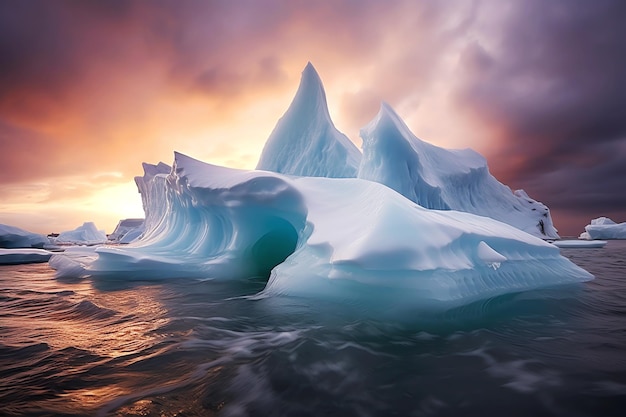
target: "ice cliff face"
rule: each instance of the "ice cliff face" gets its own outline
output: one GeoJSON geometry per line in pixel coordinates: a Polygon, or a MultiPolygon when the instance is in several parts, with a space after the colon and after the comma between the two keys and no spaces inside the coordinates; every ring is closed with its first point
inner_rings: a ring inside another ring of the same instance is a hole
{"type": "Polygon", "coordinates": [[[256,169],[300,176],[327,177],[356,177],[361,155],[357,147],[343,134],[336,129],[329,115],[325,92],[318,74],[309,62],[303,72],[299,88],[288,110],[278,122],[266,143],[256,169]]]}
{"type": "Polygon", "coordinates": [[[486,161],[481,155],[471,149],[457,150],[447,150],[422,141],[412,134],[407,126],[388,104],[383,103],[376,118],[361,130],[361,136],[363,140],[363,156],[357,177],[384,184],[425,208],[446,210],[452,209],[489,217],[507,223],[536,236],[544,238],[558,238],[557,231],[553,225],[549,210],[545,205],[530,198],[522,189],[514,193],[490,174],[486,161]]]}
{"type": "Polygon", "coordinates": [[[153,165],[143,165],[147,172],[140,182],[148,219],[143,238],[124,247],[101,247],[95,250],[96,258],[71,259],[68,253],[54,256],[49,263],[64,276],[90,276],[96,279],[153,279],[182,278],[245,279],[256,276],[270,277],[264,296],[285,295],[339,299],[369,300],[424,308],[430,306],[449,307],[500,294],[592,279],[591,275],[561,256],[558,248],[508,225],[488,218],[455,211],[436,211],[423,208],[382,184],[356,178],[348,179],[293,177],[265,171],[243,171],[207,164],[177,153],[171,171],[167,174],[152,171],[153,165]]]}

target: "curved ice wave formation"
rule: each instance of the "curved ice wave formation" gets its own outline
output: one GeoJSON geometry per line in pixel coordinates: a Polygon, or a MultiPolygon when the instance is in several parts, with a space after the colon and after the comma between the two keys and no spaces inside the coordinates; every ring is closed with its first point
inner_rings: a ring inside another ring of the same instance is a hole
{"type": "Polygon", "coordinates": [[[123,247],[102,247],[95,249],[95,256],[84,256],[77,261],[56,254],[50,262],[61,275],[86,276],[126,279],[151,279],[185,277],[205,277],[217,279],[243,279],[255,276],[270,276],[263,294],[350,299],[390,297],[416,304],[443,303],[460,304],[505,293],[593,279],[591,275],[560,255],[558,248],[504,223],[463,212],[430,210],[417,205],[384,185],[356,178],[344,179],[292,177],[266,171],[245,171],[209,165],[176,152],[173,168],[167,173],[153,165],[144,165],[146,173],[138,182],[146,210],[146,231],[141,239],[123,247]]]}

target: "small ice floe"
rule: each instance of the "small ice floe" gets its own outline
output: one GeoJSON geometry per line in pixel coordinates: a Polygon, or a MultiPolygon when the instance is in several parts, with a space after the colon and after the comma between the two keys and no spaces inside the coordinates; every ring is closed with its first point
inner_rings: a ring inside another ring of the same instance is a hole
{"type": "Polygon", "coordinates": [[[46,262],[49,260],[53,253],[46,250],[33,248],[26,248],[4,249],[0,249],[0,265],[15,265],[33,263],[41,263],[46,262]]]}
{"type": "Polygon", "coordinates": [[[560,248],[600,248],[604,247],[607,243],[606,241],[598,240],[558,240],[550,242],[554,245],[560,248]]]}

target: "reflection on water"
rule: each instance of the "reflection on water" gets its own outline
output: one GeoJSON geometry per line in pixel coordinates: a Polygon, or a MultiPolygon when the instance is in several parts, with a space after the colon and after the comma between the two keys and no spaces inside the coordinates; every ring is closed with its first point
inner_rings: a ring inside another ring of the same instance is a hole
{"type": "Polygon", "coordinates": [[[54,280],[52,271],[44,264],[0,267],[0,415],[206,416],[217,415],[377,416],[390,415],[620,415],[626,399],[626,242],[611,242],[603,249],[562,249],[562,253],[597,276],[597,280],[578,286],[556,288],[499,297],[435,315],[413,314],[400,320],[377,316],[367,305],[350,306],[295,298],[246,298],[262,289],[263,283],[221,283],[191,280],[109,286],[104,282],[54,280]]]}

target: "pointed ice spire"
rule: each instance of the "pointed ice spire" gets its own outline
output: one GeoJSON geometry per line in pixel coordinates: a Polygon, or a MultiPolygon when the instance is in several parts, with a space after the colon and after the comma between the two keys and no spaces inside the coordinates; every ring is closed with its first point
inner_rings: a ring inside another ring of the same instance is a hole
{"type": "Polygon", "coordinates": [[[415,137],[403,121],[387,103],[383,102],[377,115],[369,124],[362,128],[360,133],[363,140],[363,157],[359,168],[358,177],[386,185],[413,201],[427,208],[440,209],[446,209],[450,208],[442,198],[440,188],[429,181],[429,170],[424,168],[420,148],[426,144],[415,137]]]}
{"type": "Polygon", "coordinates": [[[285,114],[281,117],[266,143],[256,169],[301,176],[332,177],[355,177],[362,156],[356,146],[343,134],[336,129],[329,115],[325,92],[320,78],[310,61],[303,70],[299,88],[291,104],[285,114]]]}

